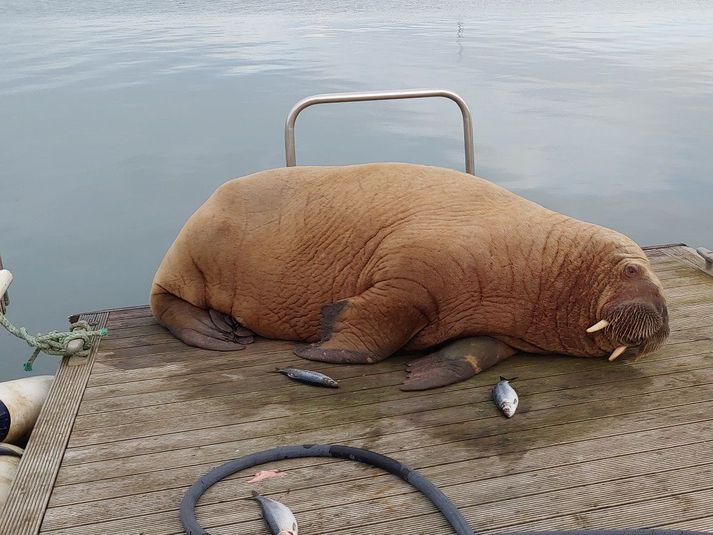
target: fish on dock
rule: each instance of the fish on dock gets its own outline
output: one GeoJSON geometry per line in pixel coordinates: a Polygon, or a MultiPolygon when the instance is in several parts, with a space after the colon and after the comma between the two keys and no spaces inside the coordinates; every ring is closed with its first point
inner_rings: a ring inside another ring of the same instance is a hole
{"type": "Polygon", "coordinates": [[[272,535],[298,535],[298,525],[295,517],[291,510],[285,505],[275,500],[265,497],[252,490],[252,498],[258,502],[261,508],[263,517],[269,528],[272,535]]]}
{"type": "Polygon", "coordinates": [[[338,388],[338,381],[326,375],[319,372],[291,367],[284,368],[276,368],[274,371],[285,375],[290,378],[304,383],[331,388],[338,388]]]}
{"type": "Polygon", "coordinates": [[[517,393],[514,388],[509,383],[518,378],[507,379],[501,376],[500,376],[500,381],[495,386],[492,391],[492,398],[496,405],[507,418],[511,418],[515,413],[519,402],[517,393]]]}

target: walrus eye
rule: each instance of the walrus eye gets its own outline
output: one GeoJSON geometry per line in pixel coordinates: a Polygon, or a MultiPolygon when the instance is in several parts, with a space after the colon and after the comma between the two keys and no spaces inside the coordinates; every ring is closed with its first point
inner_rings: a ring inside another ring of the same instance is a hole
{"type": "Polygon", "coordinates": [[[625,274],[630,277],[631,277],[635,276],[639,274],[639,269],[637,265],[633,264],[628,264],[625,268],[625,274]]]}

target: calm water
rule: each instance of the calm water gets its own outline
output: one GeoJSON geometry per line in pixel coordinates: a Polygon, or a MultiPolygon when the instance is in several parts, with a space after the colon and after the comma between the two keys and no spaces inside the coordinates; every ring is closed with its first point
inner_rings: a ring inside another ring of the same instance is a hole
{"type": "MultiPolygon", "coordinates": [[[[65,328],[68,313],[145,303],[154,270],[185,219],[219,184],[232,177],[283,164],[283,120],[292,103],[307,95],[322,92],[444,86],[465,96],[475,115],[477,173],[548,207],[625,232],[642,244],[677,242],[713,247],[713,13],[710,3],[667,2],[431,2],[442,7],[424,9],[409,1],[373,2],[263,2],[65,1],[0,0],[0,252],[14,275],[10,319],[34,332],[65,328]]],[[[459,114],[450,102],[357,104],[311,109],[297,122],[298,162],[314,164],[398,160],[463,168],[459,114]]],[[[0,333],[0,379],[23,376],[21,365],[30,349],[0,333]]],[[[53,372],[52,357],[40,357],[37,372],[53,372]]]]}

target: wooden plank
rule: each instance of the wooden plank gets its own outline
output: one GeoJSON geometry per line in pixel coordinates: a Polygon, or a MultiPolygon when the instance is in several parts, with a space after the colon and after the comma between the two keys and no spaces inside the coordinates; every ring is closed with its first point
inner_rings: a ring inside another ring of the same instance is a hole
{"type": "MultiPolygon", "coordinates": [[[[643,443],[647,443],[647,441],[642,441],[643,443]]],[[[433,457],[431,456],[431,458],[435,458],[433,457]]]]}
{"type": "Polygon", "coordinates": [[[650,263],[657,275],[664,276],[671,272],[680,273],[682,263],[680,260],[669,255],[658,258],[652,258],[650,263]]]}
{"type": "MultiPolygon", "coordinates": [[[[138,382],[158,378],[168,377],[181,374],[169,373],[162,371],[169,365],[180,366],[186,375],[198,372],[206,373],[212,370],[222,370],[240,366],[269,365],[274,367],[281,365],[287,360],[305,362],[294,356],[291,345],[260,340],[243,351],[217,352],[183,346],[178,351],[149,353],[133,359],[123,356],[117,357],[115,351],[99,351],[97,365],[98,373],[92,377],[89,388],[93,390],[98,386],[138,382]]],[[[102,388],[95,391],[101,392],[102,388]]]]}
{"type": "MultiPolygon", "coordinates": [[[[76,417],[74,428],[74,432],[84,432],[89,429],[118,426],[130,422],[135,424],[162,419],[175,419],[200,414],[206,414],[227,409],[236,410],[240,407],[252,407],[266,404],[267,400],[261,397],[246,397],[240,392],[232,392],[224,396],[204,398],[104,412],[81,414],[76,417]]],[[[506,373],[519,373],[523,372],[533,375],[537,369],[548,369],[553,376],[562,373],[575,373],[593,369],[602,365],[595,359],[557,359],[544,357],[520,356],[516,362],[523,362],[522,367],[512,362],[501,365],[508,368],[506,373]],[[567,367],[559,365],[569,361],[567,367]]],[[[707,339],[692,342],[670,345],[665,345],[662,349],[632,365],[637,367],[664,360],[703,354],[712,347],[707,339]]],[[[342,406],[359,405],[379,400],[386,401],[403,398],[403,394],[391,385],[355,392],[341,400],[342,406]]],[[[306,393],[298,397],[296,392],[279,390],[269,402],[273,405],[286,401],[300,401],[312,397],[306,393]]],[[[450,389],[457,390],[468,388],[476,384],[487,384],[484,376],[451,386],[450,389]]],[[[313,396],[328,396],[326,392],[315,389],[313,396]]],[[[395,377],[394,381],[399,382],[399,377],[395,377]]]]}
{"type": "MultiPolygon", "coordinates": [[[[240,391],[233,379],[226,382],[219,382],[200,387],[188,387],[171,390],[114,397],[92,401],[81,405],[80,414],[95,414],[110,411],[153,406],[167,403],[182,402],[190,400],[199,400],[229,396],[240,391]]],[[[339,389],[348,390],[352,392],[366,390],[385,385],[399,385],[403,380],[403,371],[371,375],[368,384],[360,378],[343,379],[339,389]]],[[[245,392],[246,399],[258,397],[265,398],[265,391],[254,390],[245,392]]],[[[321,390],[317,393],[304,394],[315,398],[328,395],[321,390]]],[[[291,387],[285,387],[279,385],[280,390],[285,389],[289,392],[291,387]]]]}
{"type": "Polygon", "coordinates": [[[663,529],[674,529],[695,531],[704,532],[713,532],[713,516],[707,512],[702,517],[684,521],[677,520],[672,524],[655,525],[651,527],[663,529]]]}
{"type": "MultiPolygon", "coordinates": [[[[548,480],[555,481],[559,472],[563,483],[572,480],[568,474],[576,474],[584,468],[578,466],[585,461],[581,456],[573,457],[571,447],[568,455],[555,456],[551,454],[546,458],[541,458],[539,463],[518,463],[522,456],[510,455],[497,462],[480,459],[443,463],[440,459],[448,459],[448,447],[441,447],[438,451],[441,456],[436,458],[424,455],[414,457],[409,463],[422,471],[437,484],[450,484],[498,477],[505,471],[509,475],[543,469],[549,464],[548,480]],[[570,469],[563,471],[557,469],[563,465],[570,465],[570,469]]],[[[182,488],[196,479],[210,467],[204,465],[178,470],[179,482],[171,478],[174,471],[156,474],[149,478],[124,478],[123,493],[111,493],[117,481],[99,481],[92,485],[77,485],[58,487],[53,496],[52,507],[146,493],[174,488],[182,488]],[[157,488],[154,477],[159,477],[163,485],[157,488]]],[[[601,476],[623,477],[627,470],[646,473],[653,459],[670,469],[678,464],[693,466],[707,458],[707,452],[713,453],[713,444],[707,441],[666,449],[665,435],[661,434],[656,445],[657,451],[650,451],[638,456],[630,454],[623,460],[614,461],[615,455],[609,450],[593,450],[593,460],[584,471],[591,471],[613,462],[610,472],[596,471],[601,476]]],[[[299,463],[287,463],[290,470],[289,488],[291,493],[301,489],[310,489],[328,484],[344,485],[352,481],[379,476],[381,472],[375,469],[355,471],[353,466],[343,463],[316,463],[313,459],[310,465],[294,468],[299,463]],[[315,480],[316,472],[320,476],[315,480]]],[[[202,504],[218,503],[236,499],[240,495],[232,483],[245,486],[247,476],[230,479],[232,485],[222,485],[222,490],[204,498],[202,504]]],[[[279,491],[287,480],[262,484],[262,489],[269,492],[279,491]]],[[[586,441],[579,446],[579,450],[587,450],[586,441]]],[[[151,501],[142,498],[142,503],[148,505],[151,501]]],[[[383,494],[377,486],[374,492],[383,494]]],[[[559,448],[561,454],[565,452],[566,448],[559,448]]],[[[142,513],[151,512],[142,508],[142,513]]]]}
{"type": "MultiPolygon", "coordinates": [[[[262,388],[263,383],[248,385],[235,385],[235,379],[238,374],[227,372],[225,376],[212,378],[209,373],[206,378],[211,388],[200,384],[185,386],[185,380],[179,389],[164,390],[167,382],[161,382],[157,392],[132,394],[118,390],[111,397],[104,399],[85,399],[80,408],[80,415],[119,410],[125,410],[168,403],[174,403],[218,397],[244,392],[248,397],[256,397],[251,394],[273,387],[279,387],[280,382],[267,384],[262,388]]],[[[669,341],[656,355],[688,355],[687,349],[688,344],[711,339],[711,330],[705,327],[701,327],[675,334],[669,341]]],[[[558,368],[571,367],[578,370],[597,365],[595,359],[579,359],[568,357],[551,357],[537,356],[535,361],[528,361],[543,367],[550,367],[553,373],[559,373],[558,368]]],[[[398,385],[403,379],[403,373],[398,371],[389,376],[374,377],[370,384],[366,385],[357,378],[345,382],[343,388],[352,391],[383,385],[398,385]]],[[[375,371],[397,369],[406,361],[406,356],[401,360],[395,358],[367,367],[356,368],[375,371]]],[[[510,372],[519,370],[519,365],[525,357],[521,355],[502,364],[500,368],[510,372]],[[518,367],[511,369],[512,363],[518,363],[518,367]]],[[[330,373],[339,374],[342,367],[329,368],[330,373]]],[[[306,366],[302,360],[294,358],[293,363],[299,366],[306,366]]],[[[649,356],[641,362],[652,360],[657,357],[649,356]]],[[[325,395],[324,393],[304,394],[305,395],[325,395]]],[[[272,395],[272,390],[268,390],[266,395],[272,395]]]]}
{"type": "Polygon", "coordinates": [[[146,325],[156,325],[156,319],[151,315],[144,316],[129,318],[111,317],[108,324],[110,331],[126,328],[138,327],[146,325]]]}
{"type": "MultiPolygon", "coordinates": [[[[100,386],[115,385],[151,380],[190,375],[212,369],[220,372],[243,364],[247,367],[257,365],[268,365],[272,369],[277,366],[283,366],[288,362],[295,362],[295,357],[291,351],[278,350],[257,356],[255,364],[250,364],[250,357],[239,352],[222,352],[218,354],[214,353],[207,356],[195,358],[193,354],[174,356],[171,361],[169,354],[164,358],[155,358],[149,357],[144,359],[131,361],[122,361],[112,360],[110,364],[106,361],[95,362],[95,369],[98,373],[93,373],[87,388],[100,386]]],[[[304,363],[303,367],[309,366],[308,362],[304,363]]],[[[322,366],[316,364],[312,366],[322,366]]]]}
{"type": "MultiPolygon", "coordinates": [[[[598,462],[619,457],[634,457],[641,454],[649,454],[655,457],[667,457],[666,451],[679,452],[675,455],[682,463],[686,452],[701,452],[711,445],[700,446],[701,441],[708,443],[701,434],[713,427],[713,421],[702,424],[691,424],[627,434],[617,441],[607,437],[552,445],[542,448],[532,449],[525,455],[520,451],[489,457],[478,457],[477,448],[462,447],[448,443],[425,448],[405,449],[396,453],[398,457],[429,476],[435,477],[438,484],[444,482],[439,470],[451,469],[466,478],[477,480],[495,478],[503,473],[513,474],[574,465],[585,462],[598,462]]],[[[50,503],[52,507],[102,499],[154,492],[174,488],[185,488],[217,464],[212,463],[154,472],[148,478],[143,474],[56,487],[50,503]]],[[[313,459],[288,462],[290,473],[290,490],[311,488],[328,483],[346,482],[371,477],[372,471],[365,469],[357,473],[350,464],[313,459]],[[314,479],[315,468],[319,474],[318,481],[314,479]]],[[[283,483],[267,481],[261,484],[264,490],[277,492],[283,483]]],[[[212,497],[206,497],[201,503],[215,503],[212,497]]],[[[630,464],[622,462],[620,469],[627,470],[630,464]]],[[[245,482],[246,476],[234,477],[231,478],[245,482]]]]}
{"type": "MultiPolygon", "coordinates": [[[[433,456],[429,456],[430,460],[431,459],[435,458],[433,456]]],[[[643,443],[646,444],[646,442],[643,443]]]]}
{"type": "MultiPolygon", "coordinates": [[[[146,519],[140,519],[139,523],[133,525],[136,527],[146,528],[151,526],[151,524],[146,522],[146,519]]],[[[146,497],[141,497],[139,501],[141,504],[150,503],[153,501],[149,499],[147,501],[146,497]]],[[[177,503],[172,499],[168,499],[166,503],[177,503]]],[[[636,441],[636,443],[642,444],[646,444],[646,441],[636,441]]],[[[612,444],[613,442],[610,438],[607,444],[612,444]]],[[[599,448],[600,452],[608,448],[599,448]]],[[[119,531],[112,530],[111,533],[118,533],[119,531]]],[[[627,443],[630,444],[633,442],[628,439],[627,443]]],[[[164,524],[163,520],[158,525],[162,525],[164,524]]],[[[675,433],[675,437],[679,435],[679,433],[675,433]]],[[[153,529],[149,532],[153,533],[155,532],[153,529]]],[[[577,451],[582,451],[579,447],[577,451]]],[[[232,506],[231,509],[235,509],[232,506]]]]}
{"type": "MultiPolygon", "coordinates": [[[[623,507],[619,506],[624,495],[636,505],[668,497],[668,493],[680,492],[693,493],[709,489],[713,469],[710,465],[683,469],[666,473],[666,479],[672,490],[657,486],[661,478],[660,474],[650,474],[589,484],[583,487],[572,485],[563,489],[509,498],[505,492],[517,494],[520,489],[515,486],[487,485],[482,482],[442,486],[442,490],[457,504],[476,531],[492,531],[500,528],[549,529],[568,529],[558,522],[549,522],[562,514],[582,520],[579,516],[596,502],[598,508],[591,514],[601,513],[603,508],[611,508],[608,515],[598,514],[600,520],[577,527],[621,526],[624,519],[629,527],[648,525],[652,519],[643,514],[641,508],[635,506],[623,507]],[[531,520],[525,526],[521,519],[543,519],[538,522],[531,520]],[[494,488],[500,491],[496,494],[484,494],[494,488]]],[[[419,516],[433,511],[433,506],[412,492],[384,497],[377,493],[373,498],[351,492],[346,498],[353,498],[340,504],[304,510],[299,506],[292,505],[299,515],[301,528],[316,535],[334,533],[333,520],[338,518],[340,529],[346,532],[358,532],[362,526],[372,526],[380,522],[401,521],[401,533],[419,532],[421,522],[419,516]]],[[[216,534],[227,532],[213,526],[229,526],[233,533],[250,532],[243,529],[237,513],[251,510],[237,503],[223,503],[207,511],[198,511],[206,527],[216,534]]],[[[292,504],[301,504],[299,497],[291,493],[276,496],[292,504]]],[[[682,517],[687,511],[669,511],[669,518],[682,517]]],[[[506,485],[514,479],[503,475],[502,482],[506,485]]],[[[382,532],[370,529],[369,533],[382,532]]],[[[653,512],[659,513],[658,506],[653,512]]]]}
{"type": "MultiPolygon", "coordinates": [[[[150,308],[146,305],[138,305],[136,306],[122,307],[118,308],[106,309],[84,313],[83,315],[91,315],[96,316],[105,315],[111,315],[113,319],[108,321],[120,320],[124,319],[133,318],[146,317],[151,316],[150,308]]],[[[81,314],[75,314],[69,317],[70,323],[74,323],[74,318],[78,318],[81,314]]]]}
{"type": "MultiPolygon", "coordinates": [[[[325,429],[291,430],[288,436],[292,443],[336,442],[353,444],[387,453],[403,449],[405,443],[414,448],[478,438],[483,455],[505,453],[514,441],[529,440],[529,447],[540,447],[540,444],[595,437],[597,433],[614,434],[706,420],[711,417],[712,402],[681,405],[679,401],[664,398],[654,402],[658,408],[641,413],[630,405],[624,406],[616,400],[591,404],[575,409],[570,407],[533,412],[504,426],[500,418],[469,420],[467,411],[433,410],[403,418],[386,418],[375,420],[369,425],[345,424],[325,429]],[[508,433],[518,433],[515,437],[507,437],[508,433]],[[549,433],[560,434],[555,440],[549,433]]],[[[275,446],[275,435],[241,439],[221,428],[192,439],[192,446],[131,456],[121,451],[113,452],[120,457],[105,459],[89,450],[74,457],[74,463],[65,464],[58,480],[58,484],[69,484],[100,479],[109,475],[117,477],[197,464],[226,461],[234,457],[237,452],[257,451],[275,446]],[[220,435],[222,441],[212,438],[213,433],[220,435]],[[90,458],[98,459],[92,462],[85,462],[90,458]]],[[[177,446],[184,445],[176,441],[177,446]]]]}
{"type": "MultiPolygon", "coordinates": [[[[694,451],[683,463],[677,455],[662,456],[662,462],[670,459],[673,467],[663,472],[651,466],[657,455],[636,459],[607,459],[598,463],[583,463],[571,466],[569,471],[554,469],[514,475],[500,474],[500,478],[476,481],[464,476],[463,468],[446,465],[425,473],[463,510],[479,505],[488,504],[486,518],[481,519],[482,528],[491,528],[505,522],[509,525],[536,518],[551,518],[591,507],[593,493],[597,496],[597,506],[618,505],[624,496],[631,501],[643,501],[673,492],[692,491],[708,487],[713,473],[713,464],[701,465],[694,451]],[[659,481],[664,472],[669,483],[664,489],[652,483],[659,481]],[[629,467],[629,472],[620,470],[621,463],[629,467]]],[[[409,516],[432,512],[432,506],[416,496],[413,489],[393,476],[369,470],[362,484],[346,486],[339,482],[298,490],[290,487],[289,496],[284,495],[285,482],[273,486],[299,517],[302,529],[310,533],[328,533],[334,530],[329,517],[338,518],[341,530],[349,532],[369,522],[402,519],[406,532],[418,532],[408,527],[409,516]],[[364,510],[377,496],[382,506],[365,515],[364,510]]],[[[240,524],[259,520],[260,514],[243,499],[248,496],[250,487],[244,480],[230,480],[212,488],[206,495],[206,504],[199,506],[198,515],[207,520],[205,527],[232,525],[237,532],[249,533],[240,524]]],[[[45,525],[47,529],[91,524],[96,518],[109,519],[127,509],[133,513],[136,499],[144,503],[154,497],[145,495],[133,498],[99,501],[48,510],[45,525]]],[[[166,494],[158,506],[170,511],[180,499],[180,493],[166,494]]],[[[697,448],[713,453],[713,445],[708,443],[697,448]]],[[[271,494],[269,487],[261,485],[261,492],[271,494]]],[[[315,473],[309,476],[314,483],[315,473]]]]}
{"type": "MultiPolygon", "coordinates": [[[[300,405],[314,405],[313,410],[317,412],[324,410],[324,402],[314,403],[314,397],[323,397],[331,395],[313,389],[315,395],[301,394],[298,385],[291,385],[270,400],[263,392],[251,398],[239,393],[217,398],[211,398],[118,411],[77,416],[74,429],[75,435],[79,436],[92,429],[99,429],[107,427],[117,429],[126,424],[136,426],[140,423],[167,420],[173,421],[177,418],[189,418],[193,415],[206,416],[213,413],[226,411],[239,412],[239,408],[248,409],[255,409],[269,405],[277,408],[281,402],[290,402],[290,408],[285,410],[291,413],[300,405]]],[[[405,395],[391,385],[359,391],[339,399],[340,407],[347,407],[403,399],[405,395]]],[[[526,373],[529,380],[547,376],[549,360],[534,357],[520,357],[519,361],[532,364],[525,366],[508,366],[508,373],[526,373]]],[[[570,374],[576,379],[583,371],[600,369],[602,362],[577,359],[549,376],[570,374]]],[[[454,392],[479,386],[489,388],[488,381],[495,377],[491,373],[469,382],[454,385],[446,392],[454,392]]],[[[642,360],[634,364],[618,364],[632,367],[645,373],[649,365],[665,360],[663,352],[661,356],[655,355],[642,360]]],[[[650,374],[653,376],[672,373],[680,369],[687,362],[681,361],[662,366],[650,374]]],[[[689,355],[684,349],[677,353],[667,359],[680,359],[689,355]]],[[[434,392],[411,393],[411,397],[434,395],[434,392]]],[[[690,346],[689,352],[695,352],[694,346],[690,346]]],[[[399,381],[400,377],[396,376],[395,381],[399,381]]]]}
{"type": "MultiPolygon", "coordinates": [[[[598,509],[566,514],[562,516],[507,526],[498,526],[494,529],[488,529],[488,532],[507,532],[515,529],[530,530],[542,530],[544,525],[549,530],[573,529],[590,526],[606,526],[624,529],[641,527],[645,528],[672,523],[677,527],[679,522],[697,518],[710,513],[710,505],[713,501],[713,491],[709,484],[704,488],[699,490],[687,492],[678,492],[644,501],[638,501],[617,506],[612,505],[598,509]]],[[[649,484],[661,484],[653,480],[649,484]]],[[[212,530],[211,533],[220,533],[212,530]]]]}
{"type": "Polygon", "coordinates": [[[136,319],[131,321],[141,321],[140,325],[123,325],[116,321],[110,323],[111,327],[109,331],[109,335],[102,340],[105,343],[115,339],[136,336],[152,335],[164,333],[170,336],[170,332],[156,322],[155,318],[150,316],[148,317],[136,319]]]}
{"type": "MultiPolygon", "coordinates": [[[[484,403],[490,417],[494,412],[490,399],[492,384],[469,382],[463,388],[440,392],[419,392],[405,396],[397,391],[384,393],[393,400],[367,395],[362,403],[354,403],[353,396],[329,396],[324,398],[324,403],[315,403],[314,399],[292,400],[286,404],[271,403],[248,408],[238,399],[236,405],[227,405],[223,410],[191,416],[186,415],[179,420],[165,417],[159,410],[155,410],[155,418],[140,426],[130,420],[113,426],[84,430],[75,428],[68,447],[72,448],[108,442],[123,442],[133,439],[159,436],[186,431],[253,423],[251,433],[264,424],[277,435],[283,426],[291,427],[294,414],[320,416],[315,424],[320,426],[371,419],[376,411],[381,417],[410,413],[428,408],[461,406],[465,404],[484,403]],[[467,389],[467,401],[462,392],[467,389]]],[[[622,381],[630,392],[644,390],[648,393],[674,389],[687,385],[713,382],[713,374],[707,369],[713,356],[712,352],[706,355],[678,359],[672,363],[667,362],[659,369],[651,363],[638,366],[639,371],[652,372],[645,375],[622,374],[621,368],[608,371],[600,369],[588,374],[576,373],[557,376],[548,375],[540,378],[522,377],[520,389],[527,393],[530,403],[524,406],[528,411],[557,405],[561,406],[622,395],[622,381]],[[549,401],[542,406],[537,395],[548,394],[549,401]],[[572,389],[577,389],[574,396],[567,396],[572,389]]]]}
{"type": "MultiPolygon", "coordinates": [[[[16,535],[30,535],[38,532],[62,458],[70,432],[97,350],[99,343],[96,339],[89,354],[83,365],[67,365],[73,357],[65,357],[53,383],[29,441],[5,506],[0,516],[0,532],[16,535]]],[[[80,318],[91,323],[97,322],[98,329],[106,325],[107,314],[83,315],[80,318]]]]}
{"type": "Polygon", "coordinates": [[[677,243],[646,245],[640,247],[645,251],[647,255],[658,254],[662,252],[666,249],[672,247],[685,246],[685,244],[678,241],[677,243]]]}
{"type": "Polygon", "coordinates": [[[668,272],[659,277],[664,287],[668,289],[684,286],[695,286],[708,283],[710,276],[699,271],[695,271],[689,267],[684,267],[677,270],[668,272]]]}
{"type": "Polygon", "coordinates": [[[675,258],[681,261],[685,264],[693,267],[711,276],[711,273],[705,269],[705,262],[703,258],[695,252],[693,248],[686,246],[676,246],[662,250],[663,253],[670,257],[675,258]]]}
{"type": "MultiPolygon", "coordinates": [[[[112,459],[133,454],[146,454],[228,441],[235,436],[248,438],[286,434],[295,428],[293,415],[263,418],[264,412],[257,408],[246,420],[229,418],[230,410],[219,415],[227,418],[226,423],[214,422],[212,427],[200,428],[202,432],[186,436],[181,429],[163,434],[148,434],[139,438],[120,439],[121,435],[109,434],[114,441],[97,444],[69,446],[65,455],[66,466],[103,459],[112,459]]],[[[475,410],[461,411],[456,408],[484,401],[483,414],[488,417],[496,414],[489,400],[489,393],[492,385],[468,391],[467,398],[459,390],[450,394],[411,396],[408,401],[398,400],[379,404],[378,411],[385,416],[381,419],[387,426],[393,420],[393,430],[398,429],[399,421],[396,415],[417,413],[422,418],[437,422],[458,421],[475,418],[482,413],[475,410]]],[[[611,390],[614,394],[621,391],[622,385],[632,380],[636,375],[623,376],[620,367],[607,374],[604,370],[576,376],[547,378],[539,381],[523,380],[520,385],[523,395],[594,385],[613,383],[611,390]]],[[[359,433],[359,422],[370,422],[377,407],[357,406],[344,409],[339,404],[340,395],[336,394],[325,399],[325,409],[318,419],[306,418],[300,429],[305,431],[331,425],[338,427],[346,425],[359,433]]],[[[684,364],[680,361],[673,365],[668,365],[664,373],[672,373],[678,369],[688,371],[687,377],[680,378],[684,386],[688,377],[694,377],[696,381],[705,381],[707,373],[703,373],[698,377],[691,375],[690,370],[710,367],[710,357],[696,356],[684,364]]],[[[101,440],[101,432],[92,431],[80,440],[89,441],[101,440]]],[[[601,387],[592,395],[607,391],[601,387]]],[[[308,405],[300,405],[293,414],[299,414],[298,410],[308,405]]],[[[567,412],[561,404],[556,410],[567,412]]],[[[581,405],[572,409],[575,413],[581,405]]],[[[558,396],[566,395],[559,391],[558,396]]]]}
{"type": "MultiPolygon", "coordinates": [[[[195,349],[179,353],[164,353],[145,359],[127,358],[117,359],[105,348],[106,340],[102,344],[102,349],[99,354],[89,382],[89,387],[143,381],[152,379],[182,375],[188,375],[214,367],[220,369],[265,362],[270,357],[275,357],[273,362],[277,365],[288,361],[303,362],[292,355],[293,343],[285,342],[275,346],[275,350],[268,353],[259,349],[266,347],[261,339],[255,347],[244,351],[224,352],[218,353],[195,349]]],[[[713,311],[713,297],[708,301],[703,301],[697,304],[680,305],[676,302],[671,303],[672,319],[671,326],[673,330],[707,325],[708,317],[713,311]]]]}

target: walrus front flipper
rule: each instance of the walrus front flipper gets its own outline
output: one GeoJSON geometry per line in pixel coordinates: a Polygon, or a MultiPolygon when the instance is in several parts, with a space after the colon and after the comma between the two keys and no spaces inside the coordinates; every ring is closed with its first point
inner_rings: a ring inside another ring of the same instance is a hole
{"type": "Polygon", "coordinates": [[[243,327],[232,318],[224,314],[211,310],[205,310],[197,307],[169,293],[154,293],[151,297],[151,308],[158,321],[180,340],[188,345],[205,349],[221,351],[232,351],[244,349],[245,345],[253,341],[252,332],[243,327]]]}
{"type": "Polygon", "coordinates": [[[484,336],[459,339],[446,345],[439,350],[408,364],[407,379],[400,388],[405,391],[429,389],[444,386],[465,380],[490,367],[514,354],[516,350],[496,339],[484,336]]]}
{"type": "Polygon", "coordinates": [[[250,330],[244,327],[230,315],[221,313],[211,309],[208,312],[213,325],[225,334],[229,335],[234,340],[242,344],[248,344],[254,342],[254,333],[250,330]]]}
{"type": "Polygon", "coordinates": [[[360,295],[322,307],[321,342],[296,349],[295,354],[309,360],[336,363],[365,364],[382,360],[395,352],[408,342],[414,335],[428,324],[427,310],[430,303],[428,296],[424,296],[423,288],[402,279],[378,283],[360,295]]]}

